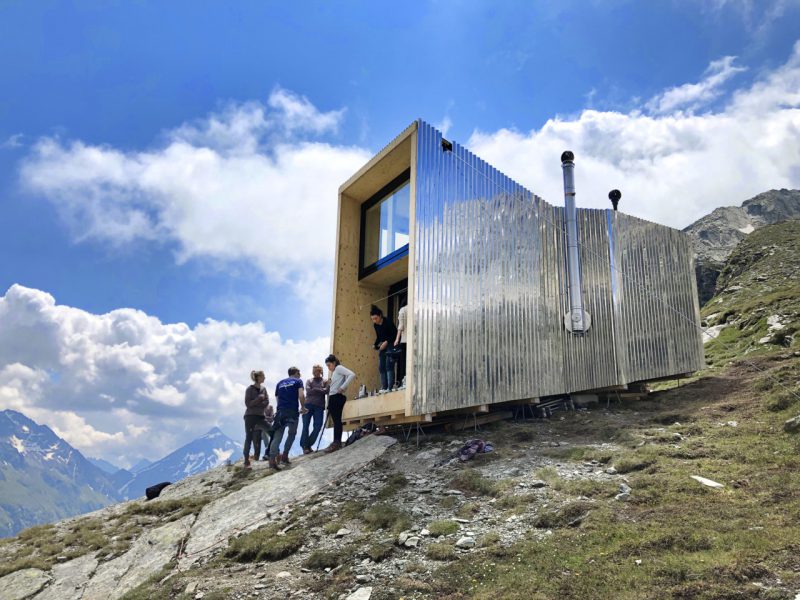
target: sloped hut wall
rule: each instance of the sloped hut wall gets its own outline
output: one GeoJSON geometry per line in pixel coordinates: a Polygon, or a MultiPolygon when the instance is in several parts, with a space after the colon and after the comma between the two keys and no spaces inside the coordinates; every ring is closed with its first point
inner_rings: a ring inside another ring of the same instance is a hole
{"type": "Polygon", "coordinates": [[[689,243],[675,230],[606,210],[578,210],[585,309],[593,316],[592,328],[578,337],[564,330],[563,315],[568,311],[563,209],[548,204],[460,146],[444,151],[440,132],[420,120],[417,133],[414,277],[414,321],[412,415],[598,388],[696,370],[702,366],[702,346],[697,328],[699,317],[689,243]],[[689,318],[667,317],[664,302],[670,303],[689,318]],[[627,269],[647,286],[643,290],[619,272],[627,269]]]}

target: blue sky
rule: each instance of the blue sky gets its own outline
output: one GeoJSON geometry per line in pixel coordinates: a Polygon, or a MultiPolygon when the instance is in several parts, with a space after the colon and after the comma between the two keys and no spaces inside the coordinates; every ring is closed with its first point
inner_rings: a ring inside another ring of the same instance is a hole
{"type": "MultiPolygon", "coordinates": [[[[588,180],[604,191],[654,179],[649,169],[667,152],[682,172],[702,158],[706,166],[673,190],[662,184],[652,186],[653,206],[675,194],[686,198],[686,205],[659,210],[622,199],[626,210],[680,227],[717,206],[735,204],[768,187],[797,186],[800,181],[790,137],[771,143],[769,150],[785,156],[778,168],[751,164],[748,145],[731,131],[731,121],[772,122],[779,131],[797,123],[795,63],[800,32],[800,3],[792,0],[606,1],[545,2],[341,2],[6,2],[0,5],[0,197],[0,295],[15,283],[54,296],[56,303],[95,315],[130,307],[164,323],[187,323],[190,329],[208,319],[237,325],[260,321],[265,332],[279,332],[281,353],[288,339],[324,342],[329,333],[330,245],[315,245],[315,238],[333,239],[336,187],[367,158],[418,116],[436,125],[556,204],[560,173],[556,159],[564,143],[574,145],[588,180]],[[720,183],[741,172],[746,164],[746,181],[716,188],[694,185],[705,174],[720,183]],[[238,190],[239,180],[260,169],[264,176],[245,190],[238,190]],[[706,135],[724,148],[699,148],[696,140],[706,135]],[[291,190],[305,180],[315,180],[297,199],[291,190]],[[213,167],[202,167],[205,148],[212,151],[213,167]],[[263,203],[252,187],[264,181],[263,203]],[[133,214],[144,224],[128,228],[133,214]],[[298,231],[286,239],[277,232],[298,231]]],[[[95,430],[113,433],[113,425],[76,401],[70,409],[95,430]]],[[[4,359],[48,374],[64,368],[20,362],[9,355],[4,359]]],[[[152,427],[144,407],[129,418],[142,427],[152,427]]],[[[124,448],[99,438],[97,452],[124,448]]],[[[187,381],[157,382],[183,391],[187,381]]],[[[211,426],[198,423],[198,435],[211,426]]]]}

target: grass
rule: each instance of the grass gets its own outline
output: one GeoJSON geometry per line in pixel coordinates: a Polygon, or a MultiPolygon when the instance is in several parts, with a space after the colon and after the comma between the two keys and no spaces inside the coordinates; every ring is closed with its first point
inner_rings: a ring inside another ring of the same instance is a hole
{"type": "Polygon", "coordinates": [[[450,520],[442,520],[431,522],[427,527],[432,537],[440,537],[453,534],[459,531],[460,528],[457,522],[450,520]]]}
{"type": "Polygon", "coordinates": [[[228,548],[225,553],[226,558],[238,562],[277,561],[293,554],[302,547],[305,542],[304,529],[297,527],[281,534],[281,527],[277,524],[271,524],[255,530],[238,538],[232,539],[228,548]]]}
{"type": "Polygon", "coordinates": [[[328,535],[333,535],[339,531],[342,527],[342,524],[338,521],[331,521],[333,522],[326,523],[323,527],[323,532],[328,535]]]}
{"type": "Polygon", "coordinates": [[[399,474],[394,474],[388,478],[387,482],[378,492],[377,496],[379,500],[386,500],[392,497],[409,483],[407,479],[404,475],[397,473],[399,474]]]}
{"type": "Polygon", "coordinates": [[[313,550],[306,559],[303,564],[306,568],[317,570],[323,570],[327,568],[331,569],[343,563],[346,558],[344,554],[341,550],[313,550]]]}
{"type": "Polygon", "coordinates": [[[411,521],[406,513],[393,505],[385,503],[378,503],[363,512],[361,516],[366,525],[373,530],[388,530],[397,533],[407,529],[411,526],[411,521]]]}
{"type": "Polygon", "coordinates": [[[455,556],[455,550],[453,544],[443,543],[430,543],[425,549],[426,556],[431,559],[441,561],[452,560],[455,556]]]}
{"type": "Polygon", "coordinates": [[[477,470],[468,468],[461,471],[456,475],[450,483],[450,487],[472,495],[494,496],[498,496],[509,486],[505,482],[489,479],[484,476],[477,470]]]}
{"type": "Polygon", "coordinates": [[[461,505],[455,513],[456,517],[464,519],[472,519],[480,510],[480,506],[476,503],[468,502],[461,505]]]}
{"type": "Polygon", "coordinates": [[[394,551],[394,543],[389,539],[388,541],[379,542],[370,544],[366,552],[367,556],[374,562],[380,562],[392,555],[394,551]]]}
{"type": "MultiPolygon", "coordinates": [[[[502,546],[496,533],[481,537],[478,549],[440,567],[435,575],[439,595],[458,600],[500,598],[509,600],[563,598],[612,598],[623,600],[645,598],[716,599],[792,599],[800,587],[800,438],[782,432],[782,422],[794,414],[797,406],[773,407],[773,389],[762,377],[735,365],[675,389],[659,393],[652,401],[634,405],[638,413],[613,422],[633,439],[650,439],[646,445],[613,449],[609,463],[625,473],[632,490],[630,502],[620,503],[611,497],[619,478],[598,481],[562,479],[554,469],[538,470],[536,476],[549,482],[555,500],[534,519],[539,533],[525,535],[509,546],[502,546]],[[652,423],[665,424],[667,435],[677,431],[688,437],[675,443],[662,442],[652,423]],[[701,475],[726,485],[719,491],[702,486],[688,476],[701,475]],[[719,425],[736,419],[738,427],[719,425]],[[543,527],[551,530],[553,535],[542,535],[543,527]]],[[[792,358],[762,362],[763,368],[774,369],[777,377],[800,370],[800,359],[792,358]]],[[[598,430],[607,427],[614,417],[593,414],[598,430]]],[[[556,426],[563,435],[572,431],[572,418],[556,426]]],[[[577,450],[567,460],[584,461],[590,456],[577,450]]],[[[504,496],[496,504],[516,503],[504,496]]]]}

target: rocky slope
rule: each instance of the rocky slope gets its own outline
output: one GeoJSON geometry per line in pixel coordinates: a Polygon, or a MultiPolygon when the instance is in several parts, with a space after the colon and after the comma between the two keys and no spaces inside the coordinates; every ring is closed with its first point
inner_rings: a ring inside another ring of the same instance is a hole
{"type": "Polygon", "coordinates": [[[800,219],[800,190],[769,190],[748,200],[739,207],[722,207],[716,209],[684,229],[692,240],[696,253],[696,269],[701,305],[714,295],[717,276],[729,255],[740,241],[750,233],[763,226],[791,219],[800,219]]]}
{"type": "Polygon", "coordinates": [[[99,508],[121,499],[107,474],[92,464],[78,451],[56,435],[49,427],[39,425],[17,411],[5,410],[0,413],[0,537],[12,535],[24,528],[39,523],[53,521],[99,508]]]}
{"type": "Polygon", "coordinates": [[[800,221],[794,220],[763,227],[753,232],[734,249],[720,273],[717,283],[717,294],[707,302],[702,311],[704,322],[715,340],[706,344],[707,361],[719,363],[739,357],[754,356],[772,351],[780,347],[797,347],[800,342],[797,332],[800,328],[800,221]]]}

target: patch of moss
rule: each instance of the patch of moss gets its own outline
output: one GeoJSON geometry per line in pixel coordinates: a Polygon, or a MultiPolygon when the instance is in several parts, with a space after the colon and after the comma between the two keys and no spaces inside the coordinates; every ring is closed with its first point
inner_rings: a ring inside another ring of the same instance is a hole
{"type": "Polygon", "coordinates": [[[556,510],[547,510],[538,515],[533,522],[534,527],[548,529],[579,525],[588,513],[593,508],[593,504],[583,501],[574,501],[566,504],[556,510]]]}
{"type": "Polygon", "coordinates": [[[439,537],[453,534],[459,531],[460,528],[457,522],[450,520],[441,520],[429,523],[427,527],[432,537],[439,537]]]}
{"type": "Polygon", "coordinates": [[[368,527],[374,530],[382,529],[392,531],[398,533],[409,528],[411,524],[408,515],[403,511],[392,505],[384,503],[378,503],[368,509],[361,514],[362,518],[368,527]]]}
{"type": "Polygon", "coordinates": [[[394,543],[390,540],[387,541],[370,544],[366,552],[367,556],[374,562],[380,562],[390,556],[394,550],[394,543]]]}
{"type": "Polygon", "coordinates": [[[408,484],[408,480],[404,475],[397,473],[389,477],[386,484],[379,491],[377,495],[378,499],[385,500],[394,496],[394,495],[408,484]]]}
{"type": "Polygon", "coordinates": [[[441,561],[450,560],[455,557],[455,550],[452,544],[444,543],[430,543],[425,549],[425,553],[428,558],[441,561]]]}
{"type": "Polygon", "coordinates": [[[343,562],[344,558],[342,552],[338,550],[313,550],[303,563],[306,568],[312,569],[323,570],[327,568],[334,568],[343,562]]]}
{"type": "Polygon", "coordinates": [[[451,481],[449,485],[454,489],[475,495],[496,496],[500,495],[504,487],[500,482],[487,478],[475,469],[465,469],[457,474],[451,481]]]}
{"type": "Polygon", "coordinates": [[[302,547],[305,542],[305,534],[303,528],[294,528],[282,534],[279,524],[271,524],[255,530],[238,538],[232,539],[228,548],[225,553],[226,558],[239,562],[276,561],[293,554],[302,547]]]}

